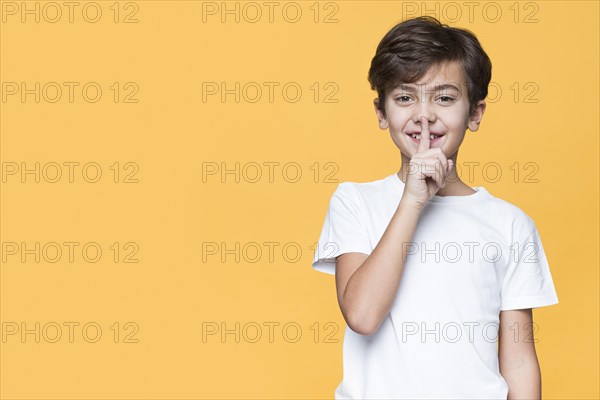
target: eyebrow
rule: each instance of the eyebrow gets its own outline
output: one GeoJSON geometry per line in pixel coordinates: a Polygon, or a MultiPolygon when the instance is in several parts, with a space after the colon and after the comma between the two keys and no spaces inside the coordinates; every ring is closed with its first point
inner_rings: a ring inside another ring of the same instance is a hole
{"type": "MultiPolygon", "coordinates": [[[[434,90],[429,90],[427,91],[428,93],[450,89],[456,90],[456,91],[460,92],[460,89],[456,86],[452,84],[447,83],[445,84],[436,84],[434,90]]],[[[404,92],[409,92],[413,93],[417,91],[415,87],[411,85],[405,84],[400,84],[396,89],[396,90],[400,90],[404,92]]]]}

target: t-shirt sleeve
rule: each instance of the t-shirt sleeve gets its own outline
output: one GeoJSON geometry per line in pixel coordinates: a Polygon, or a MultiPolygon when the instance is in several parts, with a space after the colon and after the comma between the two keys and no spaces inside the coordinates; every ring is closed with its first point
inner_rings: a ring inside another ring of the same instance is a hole
{"type": "Polygon", "coordinates": [[[332,196],[314,255],[312,266],[315,270],[335,275],[336,257],[342,254],[350,252],[359,252],[367,254],[371,253],[366,225],[357,194],[352,182],[344,182],[339,184],[332,196]]]}
{"type": "Polygon", "coordinates": [[[512,244],[507,271],[503,280],[501,292],[501,310],[510,310],[542,307],[557,304],[558,299],[543,246],[535,224],[529,223],[529,232],[524,239],[512,244]]]}

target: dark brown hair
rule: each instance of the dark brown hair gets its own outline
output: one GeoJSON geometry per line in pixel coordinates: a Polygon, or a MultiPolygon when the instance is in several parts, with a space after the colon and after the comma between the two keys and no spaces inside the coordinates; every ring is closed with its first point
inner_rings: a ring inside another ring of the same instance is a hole
{"type": "Polygon", "coordinates": [[[387,93],[401,83],[414,83],[423,77],[430,67],[436,67],[445,62],[457,61],[462,65],[467,86],[471,115],[477,102],[486,98],[491,77],[491,62],[475,35],[469,30],[450,27],[433,17],[427,16],[421,16],[398,23],[383,37],[376,50],[368,75],[368,80],[373,90],[377,90],[379,99],[379,109],[385,114],[385,97],[387,93]]]}

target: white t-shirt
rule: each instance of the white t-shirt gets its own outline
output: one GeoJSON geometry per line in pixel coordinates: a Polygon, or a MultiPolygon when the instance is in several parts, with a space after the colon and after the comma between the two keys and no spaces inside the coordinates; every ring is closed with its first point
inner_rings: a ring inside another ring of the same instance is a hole
{"type": "MultiPolygon", "coordinates": [[[[390,312],[378,330],[371,336],[358,334],[346,326],[343,344],[343,379],[334,392],[335,399],[507,399],[508,385],[499,372],[497,346],[500,311],[539,307],[557,304],[558,299],[540,238],[533,220],[519,208],[490,194],[484,187],[475,187],[476,193],[466,196],[433,196],[423,210],[411,243],[398,290],[390,312]]],[[[315,270],[335,275],[336,256],[348,252],[371,253],[383,234],[399,204],[405,185],[395,173],[383,179],[366,183],[341,182],[332,195],[312,265],[315,270]]]]}

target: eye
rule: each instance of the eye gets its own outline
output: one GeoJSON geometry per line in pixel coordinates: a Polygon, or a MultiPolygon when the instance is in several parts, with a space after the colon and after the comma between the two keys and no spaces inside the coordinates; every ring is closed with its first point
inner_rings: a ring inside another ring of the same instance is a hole
{"type": "Polygon", "coordinates": [[[445,99],[447,100],[442,100],[442,101],[447,103],[450,102],[454,101],[454,98],[449,96],[440,96],[439,99],[445,99]]]}
{"type": "Polygon", "coordinates": [[[396,100],[401,102],[405,102],[410,100],[410,97],[405,95],[400,96],[396,97],[396,100]],[[405,99],[407,100],[402,100],[405,99]]]}

